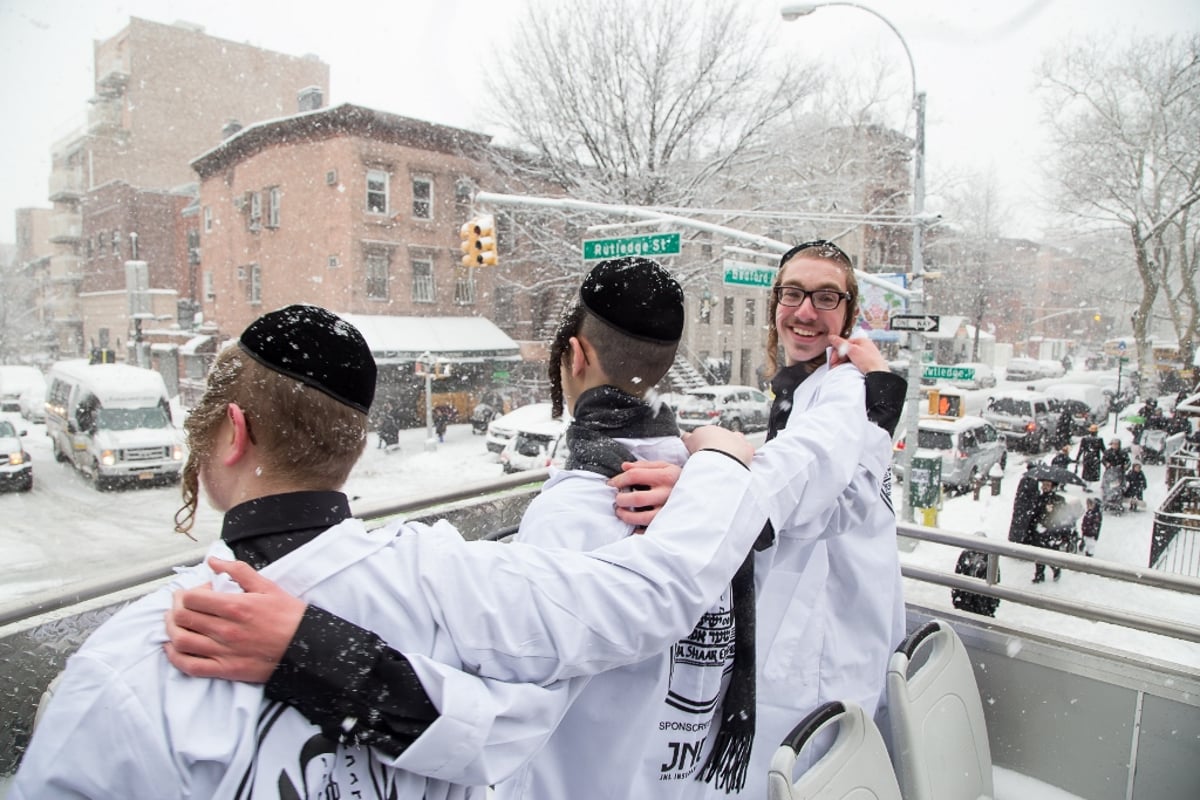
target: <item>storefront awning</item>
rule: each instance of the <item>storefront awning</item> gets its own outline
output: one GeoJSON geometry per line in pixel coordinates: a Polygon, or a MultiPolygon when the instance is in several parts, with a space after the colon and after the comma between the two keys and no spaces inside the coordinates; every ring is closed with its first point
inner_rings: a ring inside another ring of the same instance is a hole
{"type": "Polygon", "coordinates": [[[360,329],[379,365],[413,363],[427,353],[436,359],[456,363],[478,363],[498,361],[520,362],[521,358],[518,344],[487,318],[475,317],[411,317],[340,314],[342,318],[360,329]]]}

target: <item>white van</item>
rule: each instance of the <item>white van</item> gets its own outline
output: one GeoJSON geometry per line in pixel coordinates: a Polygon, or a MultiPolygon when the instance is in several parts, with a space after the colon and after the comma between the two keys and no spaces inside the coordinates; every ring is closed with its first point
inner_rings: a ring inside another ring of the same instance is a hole
{"type": "Polygon", "coordinates": [[[46,405],[46,428],[56,460],[70,462],[93,481],[99,490],[123,483],[173,483],[179,481],[183,460],[183,434],[172,422],[166,387],[161,375],[155,371],[123,364],[92,364],[78,360],[57,363],[50,371],[46,405]]]}

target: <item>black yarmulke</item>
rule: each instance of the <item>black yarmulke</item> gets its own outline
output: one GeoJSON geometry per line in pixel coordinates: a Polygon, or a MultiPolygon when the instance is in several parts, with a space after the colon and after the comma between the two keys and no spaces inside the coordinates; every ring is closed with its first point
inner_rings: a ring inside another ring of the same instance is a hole
{"type": "Polygon", "coordinates": [[[300,381],[343,403],[367,414],[374,397],[376,382],[376,365],[368,345],[357,328],[323,308],[310,305],[292,305],[263,315],[250,324],[240,336],[239,343],[243,350],[262,365],[300,381]]]}
{"type": "Polygon", "coordinates": [[[675,343],[681,339],[684,323],[684,295],[678,283],[658,262],[638,257],[625,257],[600,262],[583,280],[580,291],[581,301],[588,311],[622,332],[640,339],[663,343],[675,343]]]}

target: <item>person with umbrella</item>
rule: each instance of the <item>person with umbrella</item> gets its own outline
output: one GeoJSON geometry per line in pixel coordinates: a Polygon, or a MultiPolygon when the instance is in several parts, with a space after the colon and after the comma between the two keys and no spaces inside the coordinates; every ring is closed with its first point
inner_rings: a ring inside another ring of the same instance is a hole
{"type": "Polygon", "coordinates": [[[1089,426],[1087,435],[1081,437],[1076,459],[1081,469],[1081,476],[1085,484],[1085,492],[1092,492],[1091,485],[1101,479],[1101,464],[1104,447],[1103,442],[1098,434],[1098,425],[1093,424],[1089,426]]]}
{"type": "MultiPolygon", "coordinates": [[[[1074,527],[1066,508],[1066,498],[1056,491],[1058,484],[1051,480],[1041,480],[1034,516],[1029,544],[1046,549],[1061,550],[1074,538],[1074,527]]],[[[1045,564],[1037,561],[1032,582],[1040,583],[1045,581],[1045,564]]],[[[1053,579],[1057,582],[1061,578],[1062,567],[1052,566],[1053,579]]]]}
{"type": "Polygon", "coordinates": [[[1039,495],[1037,479],[1030,475],[1028,471],[1020,478],[1014,499],[1008,539],[1013,543],[1022,544],[1031,543],[1033,526],[1039,495]]]}

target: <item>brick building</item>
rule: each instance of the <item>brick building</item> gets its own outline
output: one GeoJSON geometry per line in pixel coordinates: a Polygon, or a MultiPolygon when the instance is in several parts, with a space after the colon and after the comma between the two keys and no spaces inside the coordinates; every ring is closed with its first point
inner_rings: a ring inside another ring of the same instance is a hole
{"type": "MultiPolygon", "coordinates": [[[[111,224],[106,198],[114,181],[136,189],[167,192],[195,181],[188,161],[220,139],[222,127],[234,119],[243,124],[293,113],[299,98],[328,94],[329,67],[314,56],[295,57],[209,36],[199,27],[181,23],[167,25],[132,17],[126,29],[94,45],[95,87],[86,125],[53,145],[49,198],[54,204],[49,241],[56,245],[52,255],[37,267],[41,295],[37,299],[49,332],[44,347],[58,357],[81,355],[103,326],[116,338],[119,323],[110,316],[85,332],[84,321],[92,311],[83,307],[79,294],[85,283],[112,288],[124,282],[124,263],[112,258],[113,243],[125,254],[131,250],[131,232],[146,238],[147,231],[111,224]],[[101,231],[108,237],[103,256],[98,255],[95,235],[101,231]],[[102,222],[83,221],[90,209],[96,209],[107,218],[102,222]],[[88,256],[86,231],[93,247],[88,256]],[[94,190],[102,196],[88,198],[94,190]]],[[[151,290],[174,291],[179,287],[156,283],[151,290]]],[[[154,266],[156,276],[173,275],[172,269],[154,266]]],[[[124,214],[122,223],[135,224],[137,214],[124,214]]]]}
{"type": "Polygon", "coordinates": [[[199,178],[200,307],[205,319],[224,336],[235,335],[261,313],[293,303],[314,303],[353,317],[421,318],[420,324],[383,326],[363,323],[379,333],[370,343],[380,366],[380,390],[404,422],[410,423],[422,407],[423,380],[414,375],[423,354],[451,367],[436,389],[465,415],[476,397],[493,382],[509,382],[515,369],[542,369],[537,355],[523,363],[521,345],[508,335],[531,335],[516,320],[530,317],[530,298],[517,297],[500,281],[535,270],[537,264],[517,258],[505,217],[500,217],[500,265],[469,270],[460,263],[460,227],[469,218],[474,189],[489,181],[488,136],[353,105],[343,104],[259,123],[237,131],[191,162],[199,178]]]}

